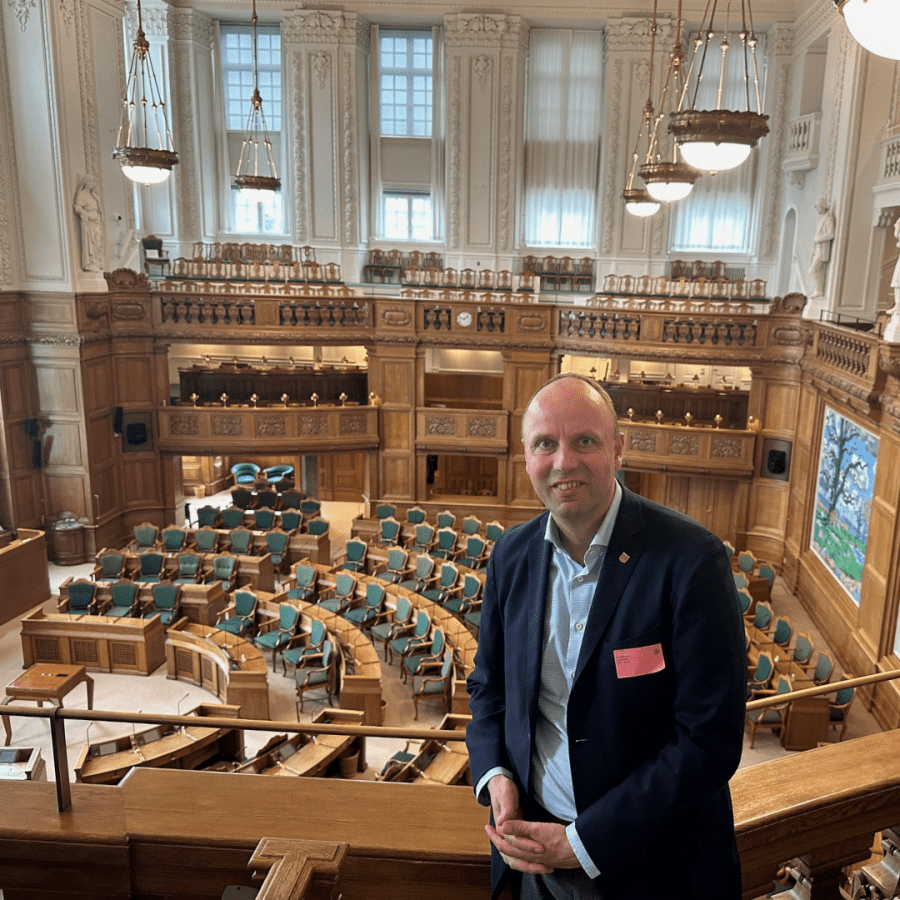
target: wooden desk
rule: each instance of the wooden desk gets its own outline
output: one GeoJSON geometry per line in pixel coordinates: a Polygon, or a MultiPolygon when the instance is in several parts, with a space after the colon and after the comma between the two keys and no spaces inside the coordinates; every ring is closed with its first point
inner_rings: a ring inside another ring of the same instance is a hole
{"type": "Polygon", "coordinates": [[[43,531],[19,528],[16,539],[0,549],[0,625],[11,621],[51,597],[48,571],[46,541],[43,531]]]}
{"type": "Polygon", "coordinates": [[[40,749],[33,747],[22,747],[18,748],[5,748],[0,751],[0,780],[35,781],[46,781],[46,764],[42,757],[40,749]]]}
{"type": "MultiPolygon", "coordinates": [[[[32,700],[37,702],[39,707],[43,707],[44,701],[55,700],[61,708],[64,697],[75,687],[83,682],[86,684],[88,710],[93,708],[93,680],[82,665],[66,665],[50,663],[40,663],[33,666],[6,686],[6,697],[0,705],[7,705],[13,700],[32,700]]],[[[9,716],[4,714],[2,718],[6,735],[5,745],[10,745],[11,731],[9,716]]]]}
{"type": "MultiPolygon", "coordinates": [[[[196,769],[215,757],[221,757],[233,761],[239,760],[243,753],[243,738],[241,732],[226,728],[205,727],[199,725],[180,728],[173,726],[154,726],[144,731],[84,746],[74,767],[77,781],[94,784],[117,784],[130,769],[137,767],[196,769]]],[[[236,707],[203,704],[189,712],[200,717],[211,716],[231,717],[237,715],[236,707]]]]}
{"type": "Polygon", "coordinates": [[[253,643],[211,626],[201,625],[181,620],[168,629],[165,647],[167,678],[189,681],[215,694],[223,702],[240,709],[241,718],[269,719],[269,701],[267,675],[268,665],[262,653],[253,643]]]}
{"type": "Polygon", "coordinates": [[[106,671],[124,674],[150,674],[165,661],[165,629],[158,616],[147,619],[121,618],[105,616],[83,616],[71,617],[65,614],[46,614],[40,609],[21,620],[20,636],[22,641],[24,665],[29,666],[36,662],[82,665],[90,671],[106,671]]]}

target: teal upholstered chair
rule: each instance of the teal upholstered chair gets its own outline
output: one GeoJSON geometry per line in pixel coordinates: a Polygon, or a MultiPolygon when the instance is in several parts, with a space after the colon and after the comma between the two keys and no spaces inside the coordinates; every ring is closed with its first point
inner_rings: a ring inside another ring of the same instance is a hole
{"type": "Polygon", "coordinates": [[[94,568],[92,576],[96,583],[109,583],[117,581],[123,577],[126,563],[126,555],[120,552],[106,549],[97,554],[98,565],[94,568]]]}
{"type": "Polygon", "coordinates": [[[376,506],[376,518],[383,519],[390,517],[394,517],[396,514],[396,506],[391,504],[383,503],[376,506]]]}
{"type": "Polygon", "coordinates": [[[235,587],[238,567],[238,561],[236,557],[230,554],[218,554],[213,559],[213,567],[212,576],[208,578],[208,582],[212,583],[216,581],[220,581],[225,592],[230,592],[235,587]]]}
{"type": "Polygon", "coordinates": [[[403,658],[401,669],[402,680],[407,681],[409,675],[424,674],[440,665],[441,658],[445,648],[446,641],[443,629],[435,627],[432,633],[430,645],[420,644],[413,646],[403,658]]]}
{"type": "Polygon", "coordinates": [[[181,552],[184,548],[186,541],[187,534],[184,528],[174,526],[170,526],[162,531],[161,538],[161,549],[166,553],[176,553],[181,552]]]}
{"type": "Polygon", "coordinates": [[[143,614],[143,618],[149,618],[158,613],[164,626],[169,626],[180,617],[181,610],[180,595],[182,586],[168,581],[164,581],[153,584],[151,590],[153,599],[143,614]]]}
{"type": "Polygon", "coordinates": [[[425,699],[441,699],[446,709],[450,708],[450,687],[453,675],[453,658],[452,651],[446,650],[443,655],[439,671],[431,674],[427,673],[415,674],[412,680],[412,695],[415,713],[414,718],[418,719],[418,701],[425,699]]]}
{"type": "Polygon", "coordinates": [[[234,594],[234,600],[233,607],[227,608],[220,613],[216,625],[219,629],[242,637],[253,634],[256,629],[256,615],[258,599],[256,594],[248,590],[236,590],[234,594]]]}
{"type": "Polygon", "coordinates": [[[395,654],[402,659],[414,650],[422,646],[427,646],[430,642],[431,619],[428,613],[419,608],[416,612],[414,625],[397,629],[397,635],[387,643],[388,662],[391,663],[395,654]]]}
{"type": "Polygon", "coordinates": [[[157,548],[159,540],[159,527],[149,522],[145,522],[138,525],[134,526],[133,531],[134,539],[129,546],[130,551],[140,553],[157,548]]]}
{"type": "Polygon", "coordinates": [[[187,552],[178,555],[178,569],[173,581],[178,584],[197,583],[201,582],[203,579],[202,567],[203,559],[201,555],[191,552],[187,552]]]}
{"type": "Polygon", "coordinates": [[[355,603],[357,579],[353,573],[344,571],[336,573],[335,587],[329,591],[328,595],[318,600],[318,605],[336,614],[342,614],[352,607],[355,603]]]}
{"type": "Polygon", "coordinates": [[[278,464],[263,469],[267,480],[276,484],[285,479],[291,479],[295,470],[293,465],[285,464],[278,464]]]}
{"type": "Polygon", "coordinates": [[[409,600],[405,597],[398,597],[394,610],[383,610],[376,618],[375,623],[370,626],[369,631],[370,640],[382,642],[383,646],[383,654],[387,661],[388,649],[388,642],[401,634],[399,630],[411,625],[414,608],[409,600]]]}
{"type": "Polygon", "coordinates": [[[261,470],[260,466],[254,463],[244,462],[232,465],[230,471],[233,475],[236,484],[251,484],[255,482],[258,474],[261,470]]]}
{"type": "Polygon", "coordinates": [[[466,537],[464,549],[459,555],[456,560],[458,564],[468,568],[477,569],[481,568],[486,564],[488,552],[486,540],[478,535],[470,535],[466,537]]]}
{"type": "Polygon", "coordinates": [[[343,614],[346,619],[361,628],[365,628],[374,623],[383,607],[385,596],[385,587],[377,582],[367,582],[365,600],[363,605],[347,609],[343,614]]]}
{"type": "Polygon", "coordinates": [[[95,614],[97,608],[96,595],[97,583],[86,579],[78,579],[70,582],[67,587],[68,601],[66,612],[71,615],[83,616],[95,614]]]}
{"type": "Polygon", "coordinates": [[[321,511],[321,504],[319,500],[314,497],[305,497],[300,502],[299,507],[302,514],[307,518],[311,518],[319,515],[321,511]]]}
{"type": "Polygon", "coordinates": [[[462,590],[459,596],[452,596],[441,604],[444,608],[458,616],[462,616],[476,608],[476,604],[479,603],[483,584],[477,576],[471,573],[465,573],[463,580],[462,590]]]}
{"type": "MultiPolygon", "coordinates": [[[[333,705],[333,696],[335,660],[334,645],[332,641],[327,640],[323,643],[321,660],[319,665],[300,665],[295,670],[295,683],[298,700],[297,705],[298,719],[303,710],[305,692],[310,690],[321,689],[325,690],[329,705],[333,705]]],[[[301,661],[308,663],[312,660],[308,657],[301,661]]]]}
{"type": "Polygon", "coordinates": [[[238,527],[231,530],[229,538],[229,551],[234,554],[239,555],[250,555],[253,542],[253,532],[248,529],[242,527],[238,527]]]}
{"type": "Polygon", "coordinates": [[[320,517],[316,517],[308,520],[306,527],[307,533],[314,536],[324,536],[328,531],[330,526],[328,521],[320,517]]]}
{"type": "Polygon", "coordinates": [[[211,505],[205,505],[197,508],[197,522],[198,528],[203,527],[215,528],[217,526],[219,517],[219,509],[211,505]]]}
{"type": "MultiPolygon", "coordinates": [[[[850,706],[855,695],[855,687],[844,687],[835,694],[834,698],[829,700],[829,724],[836,727],[840,726],[838,741],[841,741],[847,729],[847,718],[850,706]]],[[[841,680],[848,680],[853,677],[849,673],[845,673],[841,680]]]]}
{"type": "Polygon", "coordinates": [[[388,517],[380,520],[379,525],[379,534],[375,542],[383,546],[391,546],[395,545],[399,542],[401,527],[400,523],[392,517],[388,517]]]}
{"type": "Polygon", "coordinates": [[[287,674],[286,670],[288,665],[295,667],[299,666],[305,657],[322,653],[322,646],[327,636],[327,631],[323,621],[313,618],[309,634],[302,633],[297,635],[293,638],[289,647],[282,652],[283,674],[287,674]]]}
{"type": "Polygon", "coordinates": [[[272,654],[272,666],[274,672],[277,655],[288,647],[297,630],[300,620],[300,612],[298,608],[289,604],[280,604],[279,619],[276,627],[272,629],[256,635],[252,640],[262,651],[271,650],[272,654]]]}
{"type": "Polygon", "coordinates": [[[281,509],[280,516],[280,526],[284,531],[289,532],[300,530],[302,525],[302,513],[297,508],[281,509]]]}
{"type": "Polygon", "coordinates": [[[380,571],[376,572],[375,577],[388,583],[399,583],[409,571],[408,564],[408,553],[405,549],[398,547],[391,547],[388,553],[386,568],[380,571]]]}
{"type": "MultiPolygon", "coordinates": [[[[765,709],[746,711],[747,722],[750,726],[750,748],[753,749],[756,731],[760,728],[766,728],[774,730],[780,729],[784,724],[787,708],[790,703],[786,702],[765,709]]],[[[786,694],[790,692],[790,682],[783,676],[779,676],[776,691],[760,691],[755,693],[754,697],[760,697],[766,694],[786,694]]]]}
{"type": "Polygon", "coordinates": [[[429,523],[421,523],[415,525],[413,542],[409,547],[410,551],[419,554],[428,554],[435,540],[435,527],[429,523]]]}
{"type": "Polygon", "coordinates": [[[810,662],[815,646],[810,635],[804,632],[799,632],[796,637],[792,653],[792,657],[795,662],[802,666],[807,666],[810,662]]]}
{"type": "Polygon", "coordinates": [[[255,530],[263,531],[267,531],[271,529],[275,526],[276,516],[276,511],[271,508],[261,508],[253,511],[252,514],[254,522],[253,526],[255,530]]]}
{"type": "Polygon", "coordinates": [[[456,556],[459,537],[458,533],[451,527],[440,527],[437,532],[435,545],[430,550],[430,555],[440,559],[452,559],[456,556]]]}
{"type": "Polygon", "coordinates": [[[117,618],[136,617],[139,611],[138,591],[139,587],[137,583],[127,580],[120,580],[110,585],[111,599],[110,604],[104,611],[104,615],[117,618]]]}
{"type": "Polygon", "coordinates": [[[220,514],[220,521],[222,529],[230,530],[244,526],[245,511],[239,507],[231,506],[222,510],[220,514]]]}
{"type": "Polygon", "coordinates": [[[165,558],[163,554],[154,552],[145,552],[140,555],[139,560],[140,569],[136,581],[144,583],[149,583],[158,582],[162,579],[164,571],[165,558]]]}
{"type": "Polygon", "coordinates": [[[413,506],[408,509],[406,515],[408,524],[417,525],[425,522],[426,515],[425,510],[417,506],[413,506]]]}
{"type": "Polygon", "coordinates": [[[365,563],[368,547],[366,542],[358,538],[351,538],[346,541],[343,559],[339,565],[339,569],[345,569],[354,572],[358,572],[365,571],[365,563]]]}
{"type": "Polygon", "coordinates": [[[463,534],[468,535],[474,535],[479,533],[482,523],[480,519],[473,515],[468,515],[462,521],[462,526],[463,534]]]}
{"type": "Polygon", "coordinates": [[[310,602],[315,599],[317,591],[317,570],[311,565],[303,563],[298,563],[293,568],[296,583],[295,587],[288,591],[287,596],[294,599],[310,602]]]}
{"type": "Polygon", "coordinates": [[[401,580],[398,586],[417,593],[421,593],[432,579],[435,565],[435,558],[428,555],[422,554],[416,557],[413,574],[411,578],[401,580]]]}
{"type": "Polygon", "coordinates": [[[266,552],[270,555],[273,568],[279,575],[283,573],[289,557],[289,550],[288,548],[290,537],[288,533],[279,529],[273,529],[266,532],[266,552]]]}
{"type": "Polygon", "coordinates": [[[453,529],[455,526],[456,516],[450,510],[445,510],[438,513],[436,519],[436,524],[438,529],[447,528],[453,529]]]}
{"type": "Polygon", "coordinates": [[[441,565],[438,577],[438,581],[435,587],[426,589],[420,592],[425,597],[435,603],[443,604],[452,596],[456,589],[459,578],[459,570],[453,562],[445,561],[441,565]]]}
{"type": "Polygon", "coordinates": [[[204,526],[198,529],[194,532],[194,544],[198,552],[203,553],[213,553],[216,551],[219,539],[219,532],[213,528],[204,526]]]}

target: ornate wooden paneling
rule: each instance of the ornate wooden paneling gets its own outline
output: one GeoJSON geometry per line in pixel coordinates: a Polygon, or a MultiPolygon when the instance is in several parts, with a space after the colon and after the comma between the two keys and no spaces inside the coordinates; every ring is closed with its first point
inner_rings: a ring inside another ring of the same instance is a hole
{"type": "Polygon", "coordinates": [[[508,414],[502,411],[419,408],[416,412],[416,449],[425,452],[466,453],[482,454],[489,453],[506,453],[508,445],[507,435],[508,414]]]}

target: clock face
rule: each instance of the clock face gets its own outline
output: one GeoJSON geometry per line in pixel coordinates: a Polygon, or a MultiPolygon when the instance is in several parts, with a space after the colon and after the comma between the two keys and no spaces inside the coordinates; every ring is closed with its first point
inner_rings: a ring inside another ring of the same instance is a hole
{"type": "Polygon", "coordinates": [[[473,319],[472,314],[467,311],[461,311],[456,315],[456,320],[459,326],[463,327],[467,327],[471,326],[473,319]]]}

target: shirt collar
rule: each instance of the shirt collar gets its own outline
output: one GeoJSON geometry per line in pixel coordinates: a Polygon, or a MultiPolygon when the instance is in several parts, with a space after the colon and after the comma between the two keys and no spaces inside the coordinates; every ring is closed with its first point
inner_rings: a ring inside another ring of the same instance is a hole
{"type": "MultiPolygon", "coordinates": [[[[588,553],[592,547],[608,547],[620,506],[622,497],[622,489],[620,483],[615,481],[614,495],[606,514],[592,540],[588,553]]],[[[546,522],[544,539],[552,543],[557,551],[565,553],[558,527],[551,514],[546,522]]]]}

